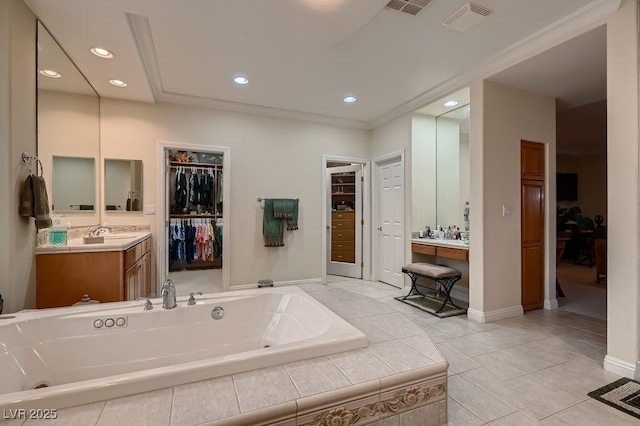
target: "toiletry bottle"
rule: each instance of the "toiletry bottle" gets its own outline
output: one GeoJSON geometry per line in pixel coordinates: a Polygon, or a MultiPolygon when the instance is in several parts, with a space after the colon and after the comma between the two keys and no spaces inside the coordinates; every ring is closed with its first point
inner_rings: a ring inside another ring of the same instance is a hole
{"type": "Polygon", "coordinates": [[[426,226],[426,230],[425,237],[427,238],[431,238],[431,231],[430,226],[426,226]]]}
{"type": "Polygon", "coordinates": [[[452,238],[452,234],[451,227],[449,226],[445,234],[445,239],[447,240],[451,240],[452,238]]]}
{"type": "Polygon", "coordinates": [[[48,233],[49,239],[49,243],[56,246],[67,245],[67,229],[66,225],[62,224],[61,220],[62,216],[58,216],[54,218],[54,223],[50,229],[48,233]]]}
{"type": "Polygon", "coordinates": [[[445,239],[445,233],[442,227],[440,227],[439,230],[439,239],[445,239]]]}

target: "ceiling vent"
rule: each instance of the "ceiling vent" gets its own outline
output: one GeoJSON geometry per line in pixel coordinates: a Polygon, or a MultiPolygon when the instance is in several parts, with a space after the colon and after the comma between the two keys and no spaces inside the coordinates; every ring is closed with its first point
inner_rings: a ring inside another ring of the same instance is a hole
{"type": "Polygon", "coordinates": [[[433,0],[391,0],[386,6],[386,8],[397,11],[406,13],[412,15],[416,15],[433,0]]]}
{"type": "Polygon", "coordinates": [[[461,32],[465,32],[479,23],[492,13],[493,11],[485,7],[472,3],[468,3],[459,9],[441,23],[445,26],[461,32]]]}

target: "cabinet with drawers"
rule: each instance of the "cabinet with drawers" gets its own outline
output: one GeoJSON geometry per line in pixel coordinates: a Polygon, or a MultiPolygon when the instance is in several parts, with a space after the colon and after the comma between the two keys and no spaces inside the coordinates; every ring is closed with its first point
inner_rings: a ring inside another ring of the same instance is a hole
{"type": "Polygon", "coordinates": [[[331,260],[341,262],[354,263],[356,250],[355,241],[356,228],[355,227],[355,211],[333,211],[331,217],[331,260]]]}
{"type": "Polygon", "coordinates": [[[128,300],[148,296],[151,291],[151,257],[152,241],[150,236],[125,249],[102,248],[98,244],[61,252],[56,251],[36,253],[36,308],[44,308],[69,306],[80,300],[85,293],[92,299],[101,302],[111,302],[128,300]]]}

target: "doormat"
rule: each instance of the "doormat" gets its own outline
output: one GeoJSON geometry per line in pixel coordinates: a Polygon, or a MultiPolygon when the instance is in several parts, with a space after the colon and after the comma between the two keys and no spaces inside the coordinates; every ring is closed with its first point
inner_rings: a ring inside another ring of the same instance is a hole
{"type": "Polygon", "coordinates": [[[394,299],[409,305],[433,315],[442,318],[453,316],[466,314],[467,309],[457,308],[449,304],[445,305],[441,312],[437,313],[436,312],[442,305],[442,300],[428,296],[412,295],[403,300],[405,296],[394,297],[394,299]]]}
{"type": "Polygon", "coordinates": [[[587,394],[590,397],[635,417],[640,419],[640,383],[628,378],[622,378],[614,382],[598,389],[587,394]]]}

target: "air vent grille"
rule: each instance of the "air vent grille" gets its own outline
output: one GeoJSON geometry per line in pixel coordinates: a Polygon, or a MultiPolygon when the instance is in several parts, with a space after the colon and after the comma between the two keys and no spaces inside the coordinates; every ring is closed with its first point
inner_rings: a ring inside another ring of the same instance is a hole
{"type": "Polygon", "coordinates": [[[418,14],[425,7],[433,0],[391,0],[385,7],[389,9],[409,14],[414,16],[418,14]]]}
{"type": "Polygon", "coordinates": [[[464,32],[477,25],[488,16],[493,13],[493,11],[480,5],[472,3],[467,3],[442,22],[444,26],[451,28],[457,31],[464,32]]]}

